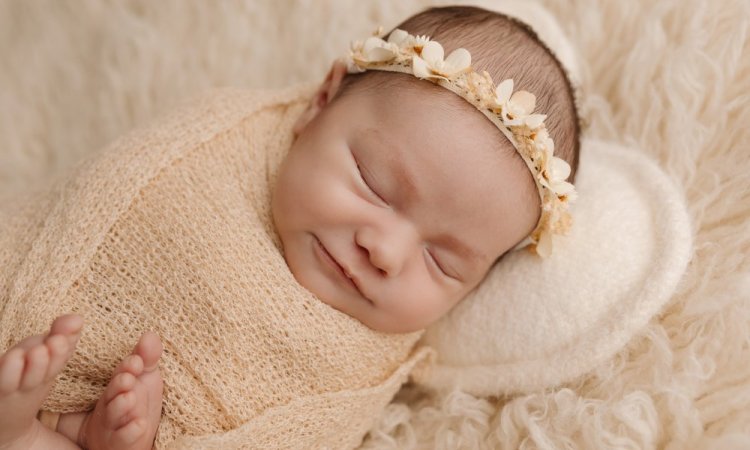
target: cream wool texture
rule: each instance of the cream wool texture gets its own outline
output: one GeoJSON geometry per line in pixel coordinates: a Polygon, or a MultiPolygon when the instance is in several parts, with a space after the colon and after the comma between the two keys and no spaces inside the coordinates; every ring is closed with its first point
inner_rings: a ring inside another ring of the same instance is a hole
{"type": "Polygon", "coordinates": [[[131,132],[88,160],[44,192],[3,205],[0,214],[0,265],[3,269],[0,287],[0,342],[3,350],[26,336],[43,332],[56,316],[72,311],[83,315],[86,323],[77,349],[42,407],[46,412],[90,411],[118,364],[145,330],[154,330],[165,344],[160,366],[165,385],[162,416],[154,448],[349,448],[357,446],[415,364],[431,352],[426,347],[411,355],[413,345],[422,333],[390,334],[376,332],[319,300],[297,283],[285,263],[271,217],[271,193],[279,166],[293,140],[292,125],[309,101],[315,87],[307,84],[283,90],[222,90],[210,92],[141,130],[131,132]]]}
{"type": "MultiPolygon", "coordinates": [[[[695,251],[683,280],[663,310],[616,355],[575,381],[509,397],[479,397],[460,392],[440,396],[410,384],[402,388],[360,448],[381,449],[742,449],[750,448],[750,231],[750,128],[750,3],[745,1],[663,0],[656,1],[546,0],[535,2],[548,8],[572,42],[581,72],[585,116],[590,137],[623,143],[655,160],[685,193],[694,230],[695,251]]],[[[349,42],[371,32],[379,24],[389,28],[426,6],[470,1],[392,0],[348,0],[207,2],[199,0],[46,1],[6,0],[0,4],[0,196],[52,178],[137,125],[144,125],[188,96],[213,86],[281,87],[298,82],[322,80],[332,60],[347,51],[349,42]]],[[[504,0],[484,0],[482,5],[507,4],[504,0]]]]}

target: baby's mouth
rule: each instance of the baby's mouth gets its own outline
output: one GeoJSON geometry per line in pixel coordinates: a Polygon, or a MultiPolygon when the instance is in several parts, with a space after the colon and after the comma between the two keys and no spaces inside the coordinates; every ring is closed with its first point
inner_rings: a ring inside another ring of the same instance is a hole
{"type": "Polygon", "coordinates": [[[332,262],[336,269],[342,277],[348,281],[351,286],[355,289],[360,296],[369,302],[373,303],[364,295],[359,287],[358,282],[356,276],[343,266],[337,260],[327,249],[317,236],[314,235],[316,243],[320,248],[323,254],[332,262]]]}

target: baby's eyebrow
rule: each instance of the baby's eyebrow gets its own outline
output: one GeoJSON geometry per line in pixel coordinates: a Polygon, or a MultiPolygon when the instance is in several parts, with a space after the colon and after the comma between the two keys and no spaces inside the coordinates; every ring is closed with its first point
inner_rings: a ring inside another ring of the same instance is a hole
{"type": "Polygon", "coordinates": [[[407,204],[416,203],[420,200],[421,196],[414,180],[414,178],[407,168],[400,164],[395,163],[390,165],[398,185],[404,192],[405,199],[407,200],[407,204]]]}

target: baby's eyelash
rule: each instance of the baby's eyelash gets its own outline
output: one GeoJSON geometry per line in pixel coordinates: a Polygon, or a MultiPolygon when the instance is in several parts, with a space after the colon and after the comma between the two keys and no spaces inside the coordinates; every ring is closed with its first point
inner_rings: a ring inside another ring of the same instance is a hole
{"type": "Polygon", "coordinates": [[[373,194],[381,201],[385,204],[388,204],[370,185],[365,178],[362,170],[359,163],[355,159],[355,161],[359,175],[362,180],[367,187],[370,191],[373,194]]]}
{"type": "Polygon", "coordinates": [[[444,275],[450,278],[454,278],[446,272],[438,260],[433,254],[433,253],[428,250],[426,250],[427,253],[432,260],[433,262],[443,274],[444,275]]]}

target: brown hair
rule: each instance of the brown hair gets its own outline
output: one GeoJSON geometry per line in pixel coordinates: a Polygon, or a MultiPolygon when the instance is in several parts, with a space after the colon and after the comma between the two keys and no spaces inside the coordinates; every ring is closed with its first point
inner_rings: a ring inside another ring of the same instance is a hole
{"type": "MultiPolygon", "coordinates": [[[[534,112],[546,114],[545,125],[555,144],[555,156],[566,160],[572,169],[568,182],[574,182],[579,160],[581,124],[577,109],[573,86],[565,70],[557,58],[528,25],[506,15],[476,7],[464,6],[450,6],[429,8],[407,19],[396,27],[415,35],[426,35],[442,44],[447,55],[454,49],[464,47],[472,54],[472,67],[480,74],[484,69],[490,74],[495,84],[507,78],[514,79],[514,91],[525,90],[535,95],[537,100],[534,112]]],[[[388,86],[413,87],[415,82],[421,82],[415,78],[379,71],[367,71],[360,74],[348,74],[343,80],[337,96],[341,97],[360,90],[378,89],[388,86]]]]}

